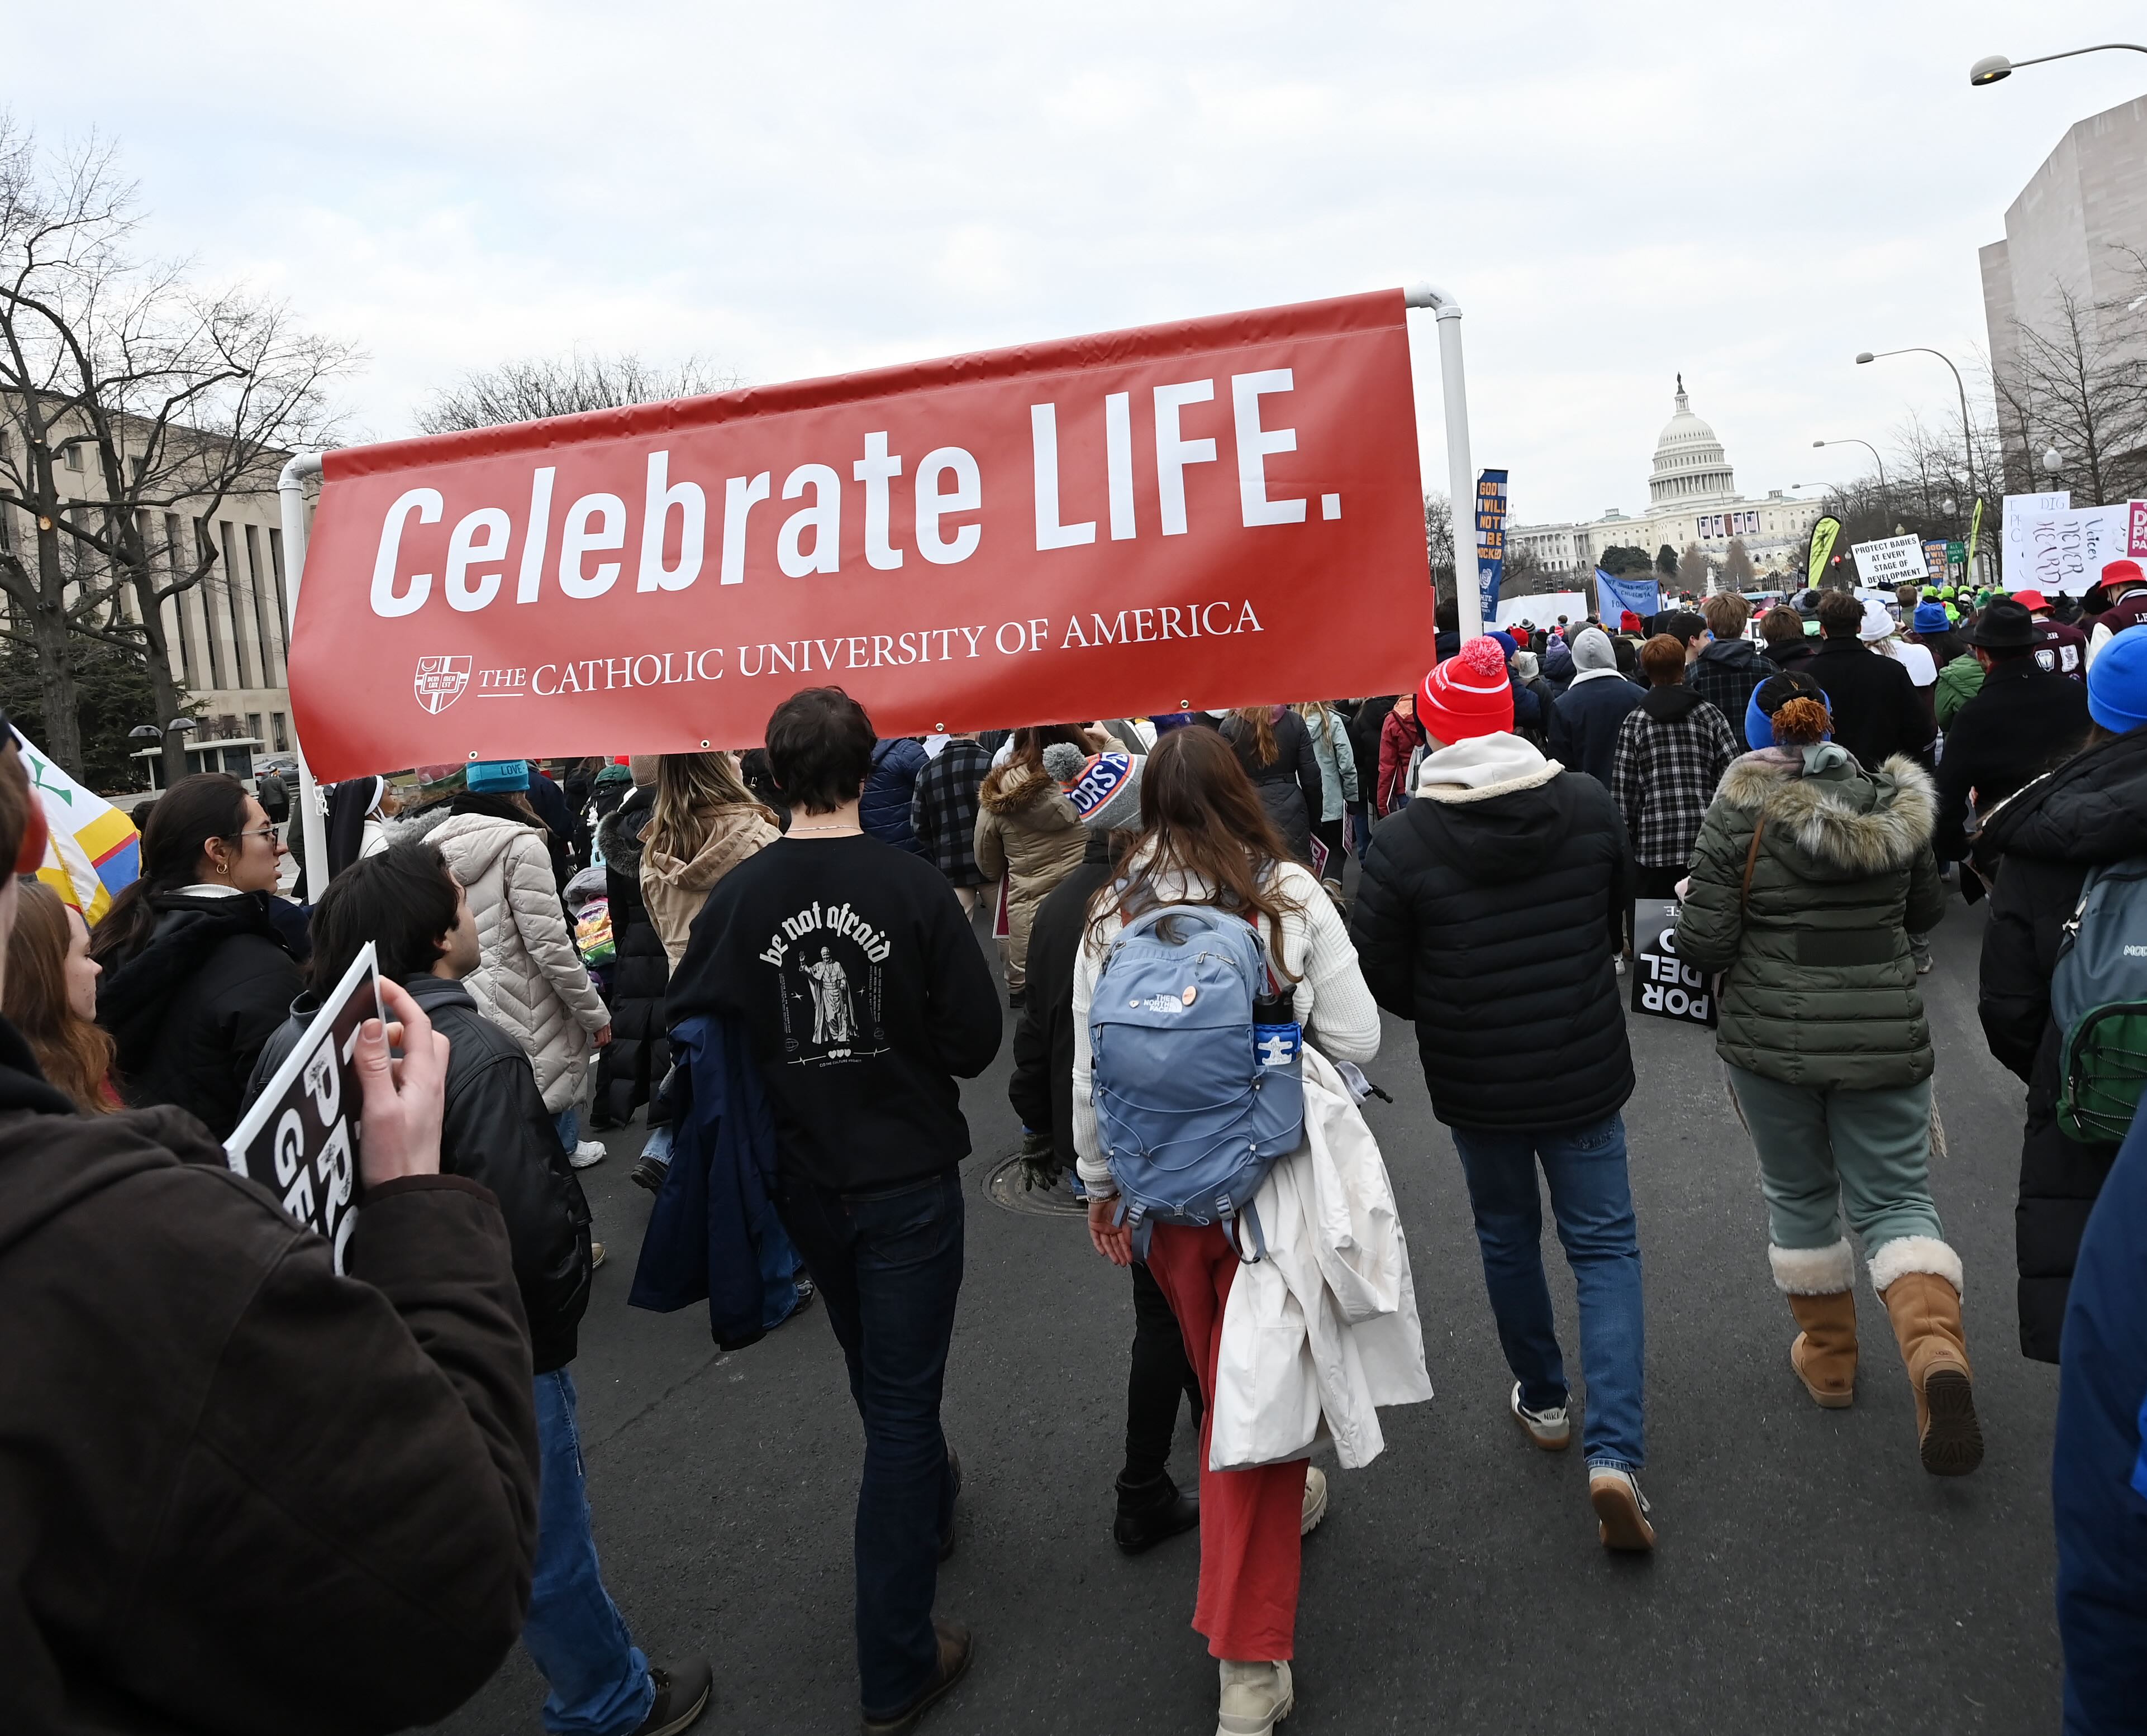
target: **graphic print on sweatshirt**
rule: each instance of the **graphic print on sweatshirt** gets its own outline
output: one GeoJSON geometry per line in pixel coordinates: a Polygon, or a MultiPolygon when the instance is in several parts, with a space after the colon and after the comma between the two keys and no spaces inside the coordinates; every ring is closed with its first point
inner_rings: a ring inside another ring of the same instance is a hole
{"type": "Polygon", "coordinates": [[[848,903],[823,907],[816,902],[783,920],[758,958],[777,968],[784,1060],[788,1064],[827,1065],[867,1059],[888,1049],[883,1022],[883,968],[893,948],[884,934],[858,916],[848,903]]]}

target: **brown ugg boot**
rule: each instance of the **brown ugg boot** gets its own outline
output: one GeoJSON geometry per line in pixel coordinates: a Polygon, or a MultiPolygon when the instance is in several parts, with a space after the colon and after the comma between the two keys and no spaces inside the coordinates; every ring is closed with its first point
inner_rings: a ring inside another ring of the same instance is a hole
{"type": "Polygon", "coordinates": [[[1978,1468],[1984,1454],[1983,1442],[1973,1400],[1972,1373],[1966,1353],[1958,1283],[1959,1261],[1950,1248],[1932,1238],[1910,1238],[1884,1245],[1872,1255],[1874,1288],[1882,1277],[1888,1281],[1878,1291],[1889,1313],[1916,1397],[1920,1460],[1925,1470],[1935,1475],[1965,1475],[1978,1468]],[[1909,1261],[1933,1265],[1950,1263],[1950,1272],[1900,1268],[1909,1261]],[[1937,1252],[1926,1261],[1904,1243],[1917,1243],[1937,1252]]]}
{"type": "Polygon", "coordinates": [[[1815,1403],[1825,1408],[1844,1408],[1853,1405],[1857,1363],[1856,1318],[1853,1293],[1845,1290],[1825,1294],[1789,1294],[1787,1299],[1801,1330],[1789,1348],[1792,1365],[1815,1403]]]}

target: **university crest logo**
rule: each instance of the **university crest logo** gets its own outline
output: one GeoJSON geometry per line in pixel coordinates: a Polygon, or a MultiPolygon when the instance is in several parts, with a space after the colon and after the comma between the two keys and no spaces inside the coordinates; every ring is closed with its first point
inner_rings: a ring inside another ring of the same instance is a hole
{"type": "Polygon", "coordinates": [[[414,692],[418,703],[429,713],[437,714],[449,708],[461,695],[470,680],[473,662],[471,655],[423,657],[418,659],[414,682],[414,692]]]}

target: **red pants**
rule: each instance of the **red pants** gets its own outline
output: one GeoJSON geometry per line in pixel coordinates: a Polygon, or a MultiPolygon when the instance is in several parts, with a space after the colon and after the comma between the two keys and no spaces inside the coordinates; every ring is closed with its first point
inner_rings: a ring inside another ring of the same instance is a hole
{"type": "Polygon", "coordinates": [[[1243,1662],[1291,1659],[1301,1567],[1301,1524],[1307,1459],[1219,1473],[1208,1468],[1215,1378],[1225,1307],[1239,1260],[1222,1228],[1155,1224],[1147,1264],[1174,1313],[1204,1399],[1199,1445],[1200,1570],[1194,1628],[1209,1639],[1211,1656],[1243,1662]]]}

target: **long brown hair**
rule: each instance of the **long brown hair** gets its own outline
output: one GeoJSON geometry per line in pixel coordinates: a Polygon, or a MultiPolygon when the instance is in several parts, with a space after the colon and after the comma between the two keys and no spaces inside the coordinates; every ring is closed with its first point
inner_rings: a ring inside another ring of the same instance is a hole
{"type": "Polygon", "coordinates": [[[643,837],[643,848],[658,848],[679,861],[691,861],[706,842],[713,828],[715,810],[726,806],[748,805],[774,824],[774,818],[743,784],[728,753],[712,751],[660,755],[658,759],[654,798],[650,818],[643,837]]]}
{"type": "Polygon", "coordinates": [[[986,797],[995,797],[1004,786],[1015,780],[1044,776],[1042,755],[1047,747],[1063,742],[1076,746],[1086,755],[1089,751],[1088,736],[1079,725],[1063,724],[1028,727],[1015,730],[1008,761],[987,774],[980,792],[986,797]]]}
{"type": "Polygon", "coordinates": [[[49,887],[33,879],[19,883],[18,914],[8,945],[4,996],[0,994],[0,1009],[28,1043],[48,1081],[67,1094],[86,1113],[102,1114],[119,1107],[105,1088],[116,1053],[113,1039],[102,1028],[77,1013],[69,1003],[65,968],[72,937],[69,908],[49,887]]]}
{"type": "Polygon", "coordinates": [[[1270,705],[1236,708],[1230,715],[1229,722],[1238,726],[1235,730],[1225,730],[1226,738],[1234,742],[1244,739],[1247,730],[1250,732],[1249,746],[1256,763],[1263,768],[1274,764],[1280,753],[1274,728],[1274,709],[1270,705]]]}
{"type": "Polygon", "coordinates": [[[1274,883],[1277,867],[1294,859],[1229,743],[1215,730],[1194,726],[1168,732],[1144,763],[1141,786],[1142,837],[1121,860],[1117,878],[1126,881],[1122,892],[1107,882],[1092,908],[1092,919],[1099,933],[1114,915],[1135,916],[1165,903],[1211,903],[1240,914],[1262,914],[1269,919],[1270,953],[1278,979],[1294,981],[1283,960],[1282,919],[1303,908],[1274,883]],[[1189,883],[1169,895],[1158,883],[1166,878],[1189,883]]]}

